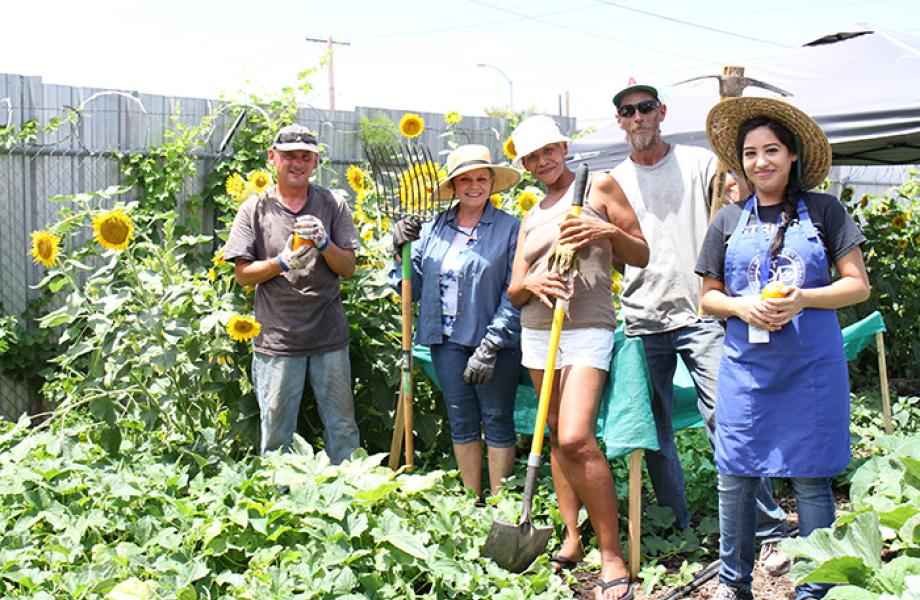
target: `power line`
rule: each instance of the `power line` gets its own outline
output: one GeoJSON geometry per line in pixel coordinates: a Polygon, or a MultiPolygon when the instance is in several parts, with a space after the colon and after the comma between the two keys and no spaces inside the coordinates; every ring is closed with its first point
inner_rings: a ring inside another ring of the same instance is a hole
{"type": "Polygon", "coordinates": [[[491,8],[495,10],[508,13],[523,18],[561,29],[569,31],[585,36],[591,37],[618,44],[635,48],[646,50],[660,54],[677,57],[685,59],[689,58],[704,63],[712,62],[710,60],[684,54],[670,52],[657,48],[645,46],[619,40],[591,32],[544,20],[543,19],[494,5],[480,0],[468,0],[469,2],[491,8]]]}
{"type": "Polygon", "coordinates": [[[598,3],[611,6],[649,16],[713,32],[740,38],[751,41],[787,48],[793,47],[784,44],[743,35],[728,31],[718,29],[707,26],[694,23],[627,6],[607,0],[596,0],[598,3]]]}

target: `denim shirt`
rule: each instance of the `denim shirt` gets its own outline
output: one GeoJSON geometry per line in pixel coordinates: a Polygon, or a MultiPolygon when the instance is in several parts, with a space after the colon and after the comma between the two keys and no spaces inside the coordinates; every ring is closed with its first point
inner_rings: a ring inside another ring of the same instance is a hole
{"type": "MultiPolygon", "coordinates": [[[[491,203],[487,203],[476,229],[477,238],[459,274],[457,306],[457,315],[449,341],[469,347],[477,347],[485,337],[501,348],[520,346],[520,314],[507,297],[520,222],[517,218],[495,208],[491,203]]],[[[442,260],[457,231],[455,207],[438,214],[434,220],[423,225],[419,240],[412,245],[412,262],[413,270],[412,291],[413,301],[419,301],[418,320],[416,328],[415,342],[424,345],[440,344],[446,341],[443,336],[439,279],[442,260]]],[[[389,275],[389,283],[400,293],[401,264],[396,261],[389,275]]]]}

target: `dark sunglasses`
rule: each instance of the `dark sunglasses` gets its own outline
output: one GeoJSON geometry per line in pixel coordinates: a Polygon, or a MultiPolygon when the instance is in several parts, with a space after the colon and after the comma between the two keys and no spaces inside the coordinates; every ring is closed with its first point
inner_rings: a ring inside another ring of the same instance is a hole
{"type": "Polygon", "coordinates": [[[316,138],[312,135],[308,133],[290,132],[284,132],[277,135],[275,141],[275,145],[281,144],[302,143],[315,145],[317,142],[316,138]]]}
{"type": "Polygon", "coordinates": [[[617,108],[617,113],[620,117],[629,118],[633,116],[637,110],[642,114],[648,114],[657,109],[661,104],[658,99],[648,99],[635,104],[624,104],[617,108]]]}

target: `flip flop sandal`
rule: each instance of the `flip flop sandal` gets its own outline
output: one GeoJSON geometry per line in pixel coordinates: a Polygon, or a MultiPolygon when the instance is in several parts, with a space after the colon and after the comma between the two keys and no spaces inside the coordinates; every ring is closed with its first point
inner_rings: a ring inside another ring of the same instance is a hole
{"type": "Polygon", "coordinates": [[[623,577],[608,581],[605,581],[599,578],[596,583],[602,594],[608,589],[624,585],[628,586],[628,591],[617,600],[632,600],[634,597],[634,591],[631,580],[628,576],[623,577]]]}
{"type": "Polygon", "coordinates": [[[579,562],[560,554],[557,554],[550,557],[549,561],[555,565],[554,568],[556,572],[574,569],[579,566],[579,562]],[[559,568],[555,568],[556,565],[559,568]]]}

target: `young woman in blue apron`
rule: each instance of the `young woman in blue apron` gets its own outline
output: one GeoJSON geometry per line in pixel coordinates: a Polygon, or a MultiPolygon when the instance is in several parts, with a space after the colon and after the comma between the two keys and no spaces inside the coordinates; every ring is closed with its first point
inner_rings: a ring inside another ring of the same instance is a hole
{"type": "MultiPolygon", "coordinates": [[[[750,588],[755,557],[755,492],[760,477],[790,477],[797,504],[800,536],[831,525],[835,518],[830,477],[842,471],[849,462],[849,383],[840,327],[835,309],[863,301],[870,293],[859,244],[866,240],[833,196],[805,192],[824,179],[830,167],[830,149],[826,137],[814,121],[786,102],[765,98],[743,97],[719,103],[708,115],[708,136],[717,155],[735,173],[744,173],[754,194],[746,200],[722,210],[711,225],[696,270],[704,277],[702,306],[705,311],[726,320],[726,336],[717,386],[715,456],[719,473],[720,583],[713,600],[752,599],[750,588]],[[780,282],[778,298],[762,298],[762,291],[769,282],[780,282]],[[835,265],[840,277],[832,281],[830,265],[835,265]],[[721,251],[721,262],[712,260],[721,251]]],[[[809,584],[796,587],[796,599],[824,597],[828,585],[809,584]]]]}

